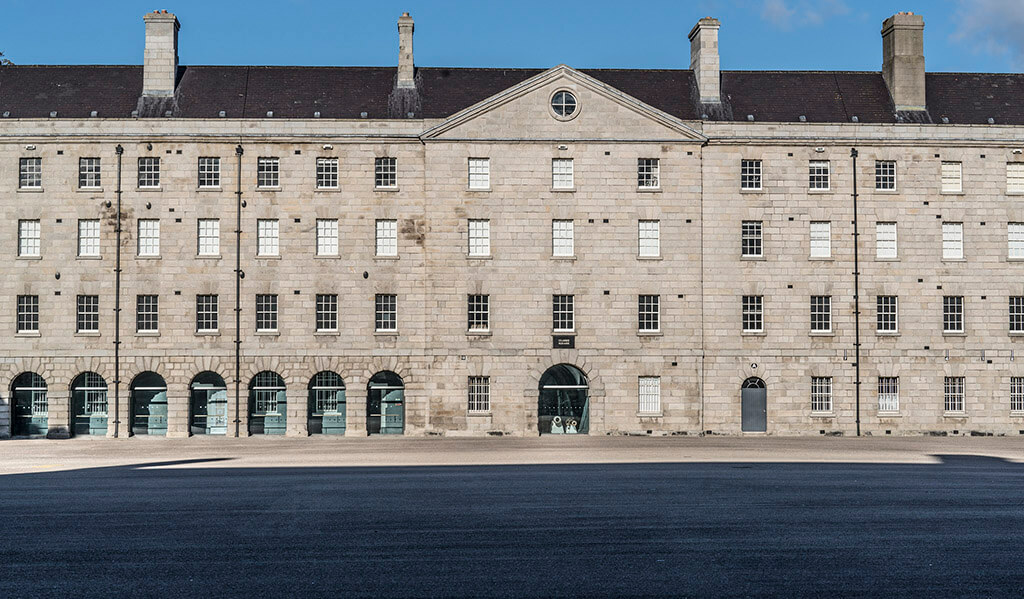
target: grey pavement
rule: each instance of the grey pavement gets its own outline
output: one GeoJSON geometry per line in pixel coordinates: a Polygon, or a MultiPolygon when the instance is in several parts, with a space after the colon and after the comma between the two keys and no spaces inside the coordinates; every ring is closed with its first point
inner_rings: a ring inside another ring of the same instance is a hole
{"type": "Polygon", "coordinates": [[[1024,442],[1016,438],[783,439],[779,438],[591,438],[568,439],[151,439],[0,442],[0,508],[6,516],[0,543],[0,595],[14,597],[111,597],[170,596],[279,597],[775,596],[784,597],[865,596],[1022,597],[1024,588],[1024,442]]]}

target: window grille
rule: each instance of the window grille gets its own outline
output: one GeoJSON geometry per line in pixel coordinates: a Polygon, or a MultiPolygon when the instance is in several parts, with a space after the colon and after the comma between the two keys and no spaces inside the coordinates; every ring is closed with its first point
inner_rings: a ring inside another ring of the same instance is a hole
{"type": "Polygon", "coordinates": [[[476,295],[468,295],[468,331],[489,331],[489,295],[476,295]]]}
{"type": "Polygon", "coordinates": [[[316,187],[319,189],[337,189],[339,186],[339,162],[337,157],[322,157],[316,159],[316,187]]]}
{"type": "Polygon", "coordinates": [[[943,222],[942,227],[943,250],[942,259],[963,259],[963,224],[959,222],[943,222]]]}
{"type": "Polygon", "coordinates": [[[644,189],[657,189],[660,185],[660,161],[656,158],[638,158],[638,187],[644,189]]]}
{"type": "Polygon", "coordinates": [[[878,408],[879,412],[899,412],[899,377],[878,377],[878,408]]]}
{"type": "Polygon", "coordinates": [[[286,390],[283,379],[280,376],[273,372],[264,371],[257,374],[254,378],[252,384],[254,411],[256,415],[277,414],[279,407],[278,402],[279,398],[286,390]]]}
{"type": "Polygon", "coordinates": [[[879,160],[875,162],[875,188],[878,190],[896,190],[896,162],[887,160],[879,160]]]}
{"type": "Polygon", "coordinates": [[[965,394],[964,377],[948,376],[944,378],[944,410],[947,412],[965,412],[965,394]]]}
{"type": "Polygon", "coordinates": [[[278,331],[278,296],[275,294],[256,294],[256,331],[278,331]]]}
{"type": "Polygon", "coordinates": [[[553,295],[553,330],[557,332],[572,332],[574,329],[574,295],[553,295]]]}
{"type": "Polygon", "coordinates": [[[1024,411],[1024,377],[1010,377],[1010,410],[1016,412],[1024,411]]]}
{"type": "Polygon", "coordinates": [[[468,387],[468,412],[490,412],[489,376],[470,376],[467,381],[468,387]]]}
{"type": "Polygon", "coordinates": [[[814,190],[826,190],[830,189],[830,161],[809,161],[809,189],[814,190]]]}
{"type": "Polygon", "coordinates": [[[941,162],[941,191],[949,193],[958,193],[962,192],[962,166],[961,162],[941,162]]]}
{"type": "Polygon", "coordinates": [[[19,165],[19,188],[26,189],[41,188],[41,158],[35,157],[29,158],[21,158],[19,165]]]}
{"type": "Polygon", "coordinates": [[[897,257],[897,227],[895,222],[878,222],[876,225],[876,258],[893,259],[897,257]]]}
{"type": "Polygon", "coordinates": [[[316,330],[320,332],[333,332],[338,330],[338,296],[335,294],[316,294],[316,309],[315,320],[316,330]]]}
{"type": "Polygon", "coordinates": [[[137,248],[138,256],[159,256],[160,252],[160,222],[156,219],[139,219],[137,224],[138,230],[137,248]]]}
{"type": "Polygon", "coordinates": [[[574,166],[573,159],[569,158],[556,158],[552,160],[552,187],[555,189],[572,189],[574,186],[574,166]]]}
{"type": "Polygon", "coordinates": [[[196,295],[196,328],[197,332],[216,332],[218,329],[218,295],[196,295]]]}
{"type": "Polygon", "coordinates": [[[485,190],[490,188],[489,171],[489,158],[468,158],[468,187],[471,189],[483,189],[485,190]]]}
{"type": "Polygon", "coordinates": [[[638,412],[649,414],[657,414],[661,412],[660,393],[660,377],[652,376],[642,376],[638,377],[639,399],[638,412]]]}
{"type": "Polygon", "coordinates": [[[279,255],[279,221],[276,219],[257,219],[257,256],[275,256],[279,255]]]}
{"type": "Polygon", "coordinates": [[[77,309],[76,328],[77,332],[97,332],[99,329],[99,308],[97,295],[77,295],[77,309]]]}
{"type": "Polygon", "coordinates": [[[1024,162],[1012,162],[1007,164],[1007,193],[1024,193],[1024,162]]]}
{"type": "Polygon", "coordinates": [[[379,157],[375,159],[375,187],[380,188],[392,188],[397,187],[397,159],[392,157],[379,157]]]}
{"type": "Polygon", "coordinates": [[[376,220],[376,256],[397,256],[397,220],[376,220]]]}
{"type": "Polygon", "coordinates": [[[574,255],[574,221],[570,220],[552,220],[552,255],[562,257],[570,257],[574,255]]]}
{"type": "Polygon", "coordinates": [[[639,220],[639,256],[644,257],[656,257],[660,256],[660,221],[656,220],[639,220]]]}
{"type": "Polygon", "coordinates": [[[82,219],[78,221],[78,255],[84,257],[92,257],[100,255],[100,221],[97,219],[82,219]]]}
{"type": "Polygon", "coordinates": [[[201,188],[220,188],[220,157],[200,157],[198,160],[198,186],[201,188]]]}
{"type": "Polygon", "coordinates": [[[898,320],[898,300],[897,296],[891,295],[881,295],[876,297],[876,331],[882,333],[893,333],[897,332],[898,320]]]}
{"type": "Polygon", "coordinates": [[[1008,257],[1011,259],[1024,259],[1024,223],[1008,223],[1008,257]]]}
{"type": "Polygon", "coordinates": [[[833,408],[832,399],[832,377],[811,377],[811,412],[831,412],[833,408]]]}
{"type": "Polygon", "coordinates": [[[107,401],[107,387],[105,381],[98,374],[91,372],[83,373],[80,385],[71,390],[82,393],[84,397],[84,415],[103,415],[107,413],[108,406],[107,401]]]}
{"type": "Polygon", "coordinates": [[[397,296],[394,294],[376,294],[375,299],[375,330],[379,332],[392,332],[397,330],[397,296]]]}
{"type": "Polygon", "coordinates": [[[316,249],[317,255],[324,256],[334,256],[338,255],[339,249],[339,232],[337,219],[317,219],[316,224],[316,249]]]}
{"type": "Polygon", "coordinates": [[[98,188],[101,186],[101,159],[97,157],[84,157],[79,159],[79,187],[83,189],[98,188]]]}
{"type": "Polygon", "coordinates": [[[1009,296],[1009,332],[1014,333],[1024,333],[1024,296],[1009,296]]]}
{"type": "Polygon", "coordinates": [[[257,188],[276,188],[280,186],[280,166],[278,157],[257,157],[257,188]]]}
{"type": "Polygon", "coordinates": [[[490,256],[490,221],[485,219],[471,219],[469,222],[469,256],[490,256]]]}
{"type": "Polygon", "coordinates": [[[963,296],[943,296],[943,331],[947,333],[960,333],[964,332],[964,300],[963,296]]]}
{"type": "Polygon", "coordinates": [[[815,221],[810,223],[810,257],[827,258],[831,256],[831,223],[826,221],[815,221]]]}
{"type": "Polygon", "coordinates": [[[831,332],[831,296],[811,296],[810,301],[810,327],[812,332],[831,332]]]}
{"type": "Polygon", "coordinates": [[[312,381],[311,387],[314,391],[315,403],[315,411],[319,413],[330,412],[338,412],[340,403],[344,401],[344,393],[345,389],[344,382],[338,374],[333,372],[325,371],[315,375],[312,381]]]}
{"type": "Polygon", "coordinates": [[[17,332],[22,333],[39,331],[39,299],[38,295],[19,295],[17,298],[17,332]]]}
{"type": "Polygon", "coordinates": [[[18,255],[26,257],[36,257],[40,256],[41,246],[41,229],[39,220],[18,220],[19,240],[19,246],[18,255]]]}
{"type": "Polygon", "coordinates": [[[741,255],[744,257],[763,257],[762,229],[762,221],[743,221],[741,225],[741,255]]]}
{"type": "Polygon", "coordinates": [[[202,256],[217,256],[220,254],[219,247],[219,219],[198,219],[198,254],[202,256]]]}
{"type": "Polygon", "coordinates": [[[137,295],[137,319],[136,317],[137,332],[154,332],[158,331],[158,295],[137,295]]]}
{"type": "Polygon", "coordinates": [[[762,160],[741,160],[741,190],[762,190],[762,160]]]}
{"type": "Polygon", "coordinates": [[[742,324],[743,332],[759,332],[763,331],[763,296],[742,296],[742,324]]]}
{"type": "Polygon", "coordinates": [[[160,157],[140,157],[138,160],[138,188],[158,188],[160,185],[160,157]]]}
{"type": "Polygon", "coordinates": [[[660,330],[660,295],[638,295],[638,330],[646,332],[656,332],[660,330]]]}

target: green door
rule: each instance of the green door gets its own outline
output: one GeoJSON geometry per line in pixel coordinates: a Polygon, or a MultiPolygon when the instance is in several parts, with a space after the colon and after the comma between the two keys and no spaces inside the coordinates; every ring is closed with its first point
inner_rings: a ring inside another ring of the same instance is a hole
{"type": "Polygon", "coordinates": [[[166,383],[161,376],[153,372],[144,372],[135,377],[131,385],[132,433],[136,435],[167,435],[167,419],[168,411],[166,383]]]}
{"type": "Polygon", "coordinates": [[[48,431],[48,409],[47,386],[42,377],[34,373],[24,373],[16,378],[12,386],[12,405],[13,409],[11,427],[11,436],[24,436],[45,435],[48,431]]]}
{"type": "Polygon", "coordinates": [[[383,392],[381,400],[381,434],[404,434],[404,389],[385,388],[380,390],[383,392]]]}
{"type": "Polygon", "coordinates": [[[400,435],[404,433],[404,383],[398,375],[392,372],[385,371],[375,374],[370,380],[367,387],[367,428],[368,434],[396,434],[400,435]]]}
{"type": "Polygon", "coordinates": [[[250,391],[249,434],[285,435],[286,431],[287,417],[286,391],[283,379],[275,373],[265,371],[256,375],[251,382],[250,391]]]}
{"type": "Polygon", "coordinates": [[[72,427],[74,435],[106,435],[108,422],[108,408],[107,387],[103,378],[96,373],[89,372],[78,375],[72,385],[71,403],[72,411],[72,427]]]}
{"type": "Polygon", "coordinates": [[[227,431],[228,408],[227,404],[228,400],[227,391],[224,380],[214,372],[206,371],[196,376],[191,385],[190,400],[190,430],[193,435],[205,434],[216,435],[226,435],[227,431]]]}
{"type": "Polygon", "coordinates": [[[310,383],[309,391],[308,422],[308,430],[310,434],[344,435],[346,430],[346,405],[344,384],[340,376],[334,372],[324,371],[314,376],[310,383]]]}

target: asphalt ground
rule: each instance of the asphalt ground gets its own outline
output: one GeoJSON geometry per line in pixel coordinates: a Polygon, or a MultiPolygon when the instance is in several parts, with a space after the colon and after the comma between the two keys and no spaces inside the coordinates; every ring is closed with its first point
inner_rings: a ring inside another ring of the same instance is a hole
{"type": "Polygon", "coordinates": [[[0,597],[389,597],[671,596],[880,597],[1024,597],[1024,443],[1017,438],[889,439],[551,439],[245,439],[0,441],[0,513],[0,597]]]}

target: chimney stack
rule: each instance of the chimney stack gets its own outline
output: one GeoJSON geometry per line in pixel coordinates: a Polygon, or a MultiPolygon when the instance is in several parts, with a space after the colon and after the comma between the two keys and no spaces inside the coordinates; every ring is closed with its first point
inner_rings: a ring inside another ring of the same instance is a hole
{"type": "Polygon", "coordinates": [[[178,61],[177,44],[180,25],[175,15],[164,10],[148,13],[144,16],[145,26],[144,74],[143,85],[143,97],[173,97],[175,88],[178,61]]]}
{"type": "Polygon", "coordinates": [[[691,62],[690,67],[693,71],[696,78],[701,104],[721,103],[720,80],[720,62],[718,48],[718,34],[720,26],[720,20],[710,17],[706,17],[699,20],[688,35],[691,43],[691,62]]]}
{"type": "Polygon", "coordinates": [[[923,52],[923,34],[924,24],[922,16],[907,12],[899,12],[883,22],[881,33],[883,45],[883,58],[882,75],[892,97],[897,111],[922,111],[926,109],[925,86],[925,62],[923,52]]]}
{"type": "Polygon", "coordinates": [[[413,20],[408,12],[404,12],[398,20],[399,42],[399,50],[398,73],[396,87],[401,88],[415,88],[414,73],[413,42],[414,24],[413,20]]]}

